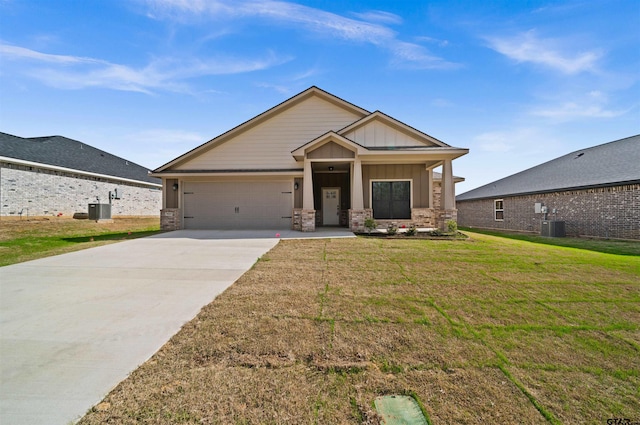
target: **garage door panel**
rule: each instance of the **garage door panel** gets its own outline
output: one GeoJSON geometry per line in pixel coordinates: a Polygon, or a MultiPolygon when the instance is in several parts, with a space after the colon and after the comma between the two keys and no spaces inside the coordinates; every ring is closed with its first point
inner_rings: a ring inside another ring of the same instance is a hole
{"type": "Polygon", "coordinates": [[[293,204],[293,195],[291,191],[292,181],[272,181],[268,182],[184,182],[184,205],[185,229],[278,229],[290,227],[293,204]]]}

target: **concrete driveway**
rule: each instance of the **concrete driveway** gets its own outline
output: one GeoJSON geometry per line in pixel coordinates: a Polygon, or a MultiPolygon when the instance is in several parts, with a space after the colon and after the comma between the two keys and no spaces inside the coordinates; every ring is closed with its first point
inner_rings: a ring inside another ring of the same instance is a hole
{"type": "MultiPolygon", "coordinates": [[[[277,244],[276,231],[177,231],[147,238],[128,241],[0,268],[0,423],[5,424],[67,424],[80,418],[131,372],[150,357],[187,322],[254,264],[257,259],[277,244]]],[[[284,231],[279,237],[329,237],[352,236],[348,231],[331,230],[312,234],[284,231]]]]}

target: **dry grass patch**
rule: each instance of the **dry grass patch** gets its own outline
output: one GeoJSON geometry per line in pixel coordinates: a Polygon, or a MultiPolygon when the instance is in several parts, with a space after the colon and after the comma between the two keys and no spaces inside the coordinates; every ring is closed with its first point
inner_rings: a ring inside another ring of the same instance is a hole
{"type": "Polygon", "coordinates": [[[611,255],[476,235],[469,241],[354,239],[282,241],[166,344],[156,355],[125,380],[83,419],[80,424],[115,423],[149,423],[260,424],[265,423],[374,424],[379,422],[371,404],[377,395],[408,394],[420,400],[431,423],[603,423],[607,418],[625,416],[638,419],[640,335],[640,257],[611,255]]]}
{"type": "Polygon", "coordinates": [[[549,408],[562,423],[569,424],[582,424],[587,423],[600,424],[611,418],[627,418],[633,421],[637,420],[640,409],[640,380],[637,376],[633,376],[620,379],[607,374],[558,369],[559,370],[545,370],[535,369],[534,373],[527,369],[520,369],[515,367],[510,369],[514,376],[524,384],[536,399],[549,408]]]}

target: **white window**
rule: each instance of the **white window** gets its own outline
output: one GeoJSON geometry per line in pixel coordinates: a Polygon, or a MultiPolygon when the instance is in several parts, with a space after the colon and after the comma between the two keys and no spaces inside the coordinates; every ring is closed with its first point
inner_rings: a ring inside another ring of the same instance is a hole
{"type": "Polygon", "coordinates": [[[497,199],[499,200],[494,200],[494,220],[497,221],[503,221],[504,219],[504,204],[502,199],[497,199]]]}

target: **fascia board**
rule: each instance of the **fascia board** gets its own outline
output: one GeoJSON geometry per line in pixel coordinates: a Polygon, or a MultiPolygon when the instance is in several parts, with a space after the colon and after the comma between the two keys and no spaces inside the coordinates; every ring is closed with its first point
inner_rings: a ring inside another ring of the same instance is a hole
{"type": "Polygon", "coordinates": [[[173,171],[158,173],[152,173],[152,176],[163,178],[176,178],[199,177],[211,177],[234,176],[249,176],[253,177],[282,176],[303,177],[303,171],[301,168],[300,170],[282,171],[267,172],[263,171],[257,172],[237,170],[222,170],[224,171],[216,170],[206,171],[206,170],[191,172],[177,172],[173,171]]]}
{"type": "Polygon", "coordinates": [[[382,160],[386,158],[392,159],[401,157],[414,158],[422,158],[426,160],[452,160],[462,156],[468,153],[469,149],[453,148],[434,148],[427,151],[413,151],[397,149],[399,150],[368,150],[359,156],[363,160],[369,159],[382,160]]]}

